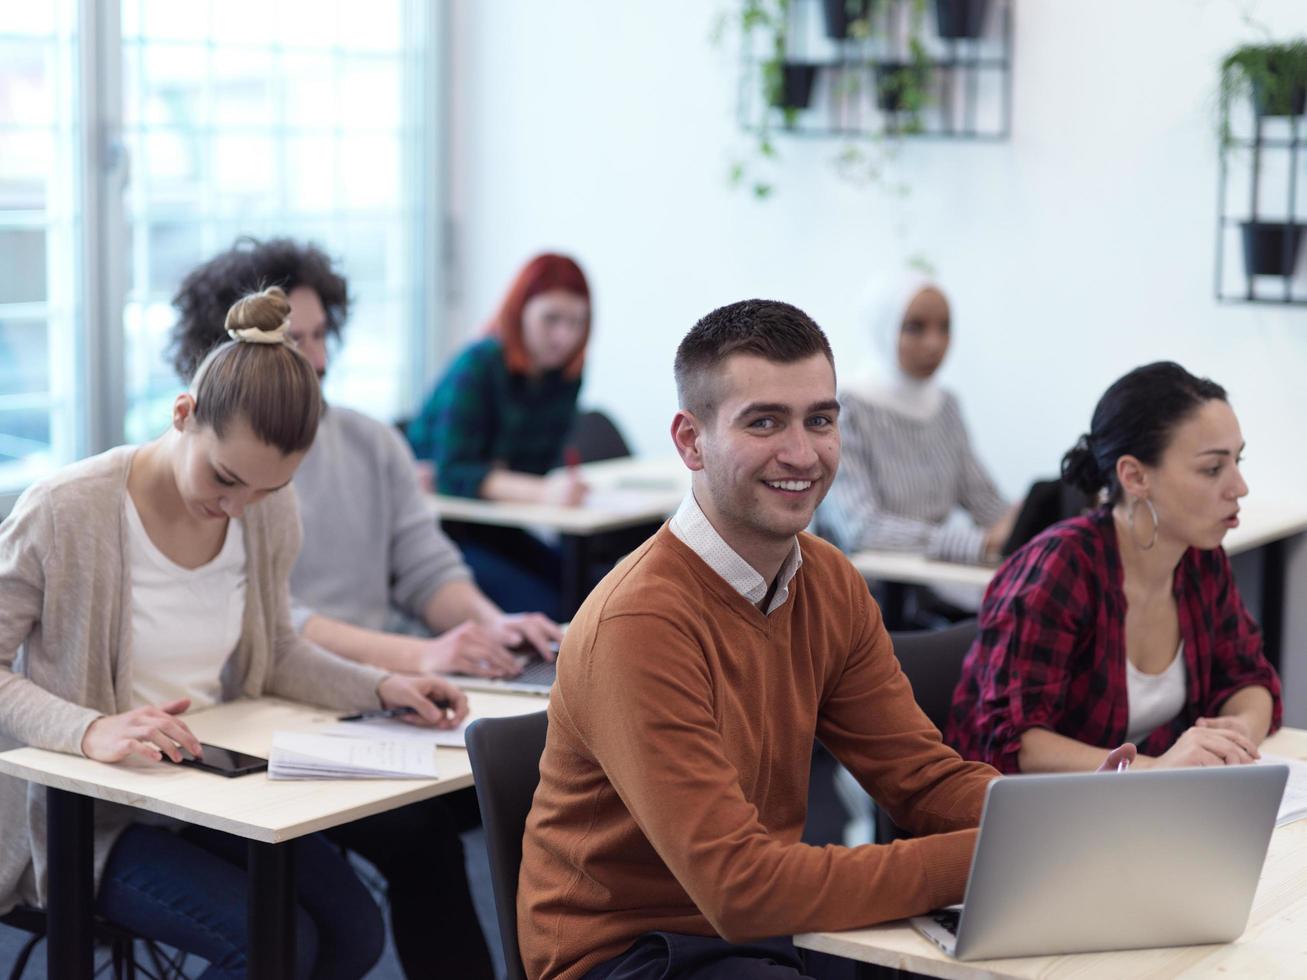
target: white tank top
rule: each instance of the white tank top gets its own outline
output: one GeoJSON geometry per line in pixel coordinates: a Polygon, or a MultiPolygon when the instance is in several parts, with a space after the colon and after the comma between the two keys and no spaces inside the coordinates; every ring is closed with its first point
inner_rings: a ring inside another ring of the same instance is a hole
{"type": "Polygon", "coordinates": [[[1171,721],[1183,710],[1186,699],[1187,674],[1183,653],[1182,640],[1171,663],[1160,674],[1149,674],[1141,671],[1127,659],[1128,723],[1127,740],[1137,744],[1159,726],[1171,721]]]}
{"type": "Polygon", "coordinates": [[[231,518],[223,545],[217,557],[197,568],[187,569],[168,559],[150,539],[129,493],[124,496],[128,524],[132,597],[132,707],[163,703],[184,697],[192,699],[192,709],[214,705],[221,696],[220,673],[239,641],[246,597],[246,560],[241,522],[231,518]]]}

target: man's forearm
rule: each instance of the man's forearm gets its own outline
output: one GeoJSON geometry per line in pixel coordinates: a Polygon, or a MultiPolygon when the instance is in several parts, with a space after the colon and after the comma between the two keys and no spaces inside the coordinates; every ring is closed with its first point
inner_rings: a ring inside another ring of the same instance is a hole
{"type": "Polygon", "coordinates": [[[423,609],[423,619],[432,633],[439,634],[470,620],[486,626],[493,624],[503,613],[471,580],[459,579],[445,583],[429,599],[423,609]]]}
{"type": "Polygon", "coordinates": [[[315,613],[305,624],[302,635],[316,644],[341,657],[389,671],[412,673],[418,672],[415,638],[367,629],[315,613]]]}

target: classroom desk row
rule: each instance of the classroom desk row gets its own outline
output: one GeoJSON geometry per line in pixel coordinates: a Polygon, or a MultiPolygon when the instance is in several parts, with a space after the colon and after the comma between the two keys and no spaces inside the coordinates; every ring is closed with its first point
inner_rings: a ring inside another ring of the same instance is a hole
{"type": "MultiPolygon", "coordinates": [[[[234,834],[249,841],[250,977],[277,978],[292,975],[295,949],[293,872],[289,849],[278,846],[297,837],[471,785],[471,767],[464,749],[437,748],[440,780],[269,781],[265,774],[229,779],[200,771],[144,761],[110,765],[59,753],[23,748],[0,754],[0,771],[48,787],[49,931],[48,975],[52,978],[90,978],[92,963],[91,915],[92,903],[91,819],[94,799],[119,803],[234,834]]],[[[941,978],[1116,978],[1124,976],[1173,977],[1218,974],[1241,976],[1301,976],[1307,959],[1307,933],[1297,925],[1307,914],[1307,820],[1275,830],[1246,931],[1232,944],[958,963],[902,922],[840,933],[815,933],[796,936],[799,947],[830,953],[856,961],[862,970],[883,965],[941,978]]],[[[186,716],[189,725],[204,742],[267,757],[274,730],[315,731],[335,721],[333,712],[271,698],[232,702],[186,716]]],[[[473,715],[493,718],[543,709],[546,701],[537,695],[470,693],[473,715]]],[[[1307,759],[1307,731],[1286,729],[1266,741],[1265,751],[1307,759]]]]}
{"type": "MultiPolygon", "coordinates": [[[[263,773],[231,779],[199,770],[138,759],[111,765],[77,756],[25,747],[0,754],[0,772],[46,786],[48,815],[48,976],[54,980],[90,980],[93,960],[92,919],[93,897],[92,828],[94,800],[118,803],[232,834],[249,842],[249,977],[277,980],[294,975],[295,927],[292,852],[281,845],[299,837],[473,785],[470,763],[465,749],[436,748],[439,779],[272,781],[263,773]]],[[[268,758],[274,731],[314,732],[336,721],[336,712],[273,698],[234,701],[184,716],[200,741],[268,758]]],[[[543,710],[548,700],[537,695],[469,692],[469,706],[473,717],[498,717],[543,710]]]]}
{"type": "MultiPolygon", "coordinates": [[[[428,504],[439,518],[513,528],[540,528],[558,533],[563,555],[563,619],[570,619],[585,597],[591,540],[599,534],[663,520],[674,511],[689,489],[690,474],[676,457],[629,457],[584,465],[581,471],[593,494],[582,507],[498,503],[476,499],[431,495],[428,504]]],[[[1230,557],[1260,548],[1262,599],[1260,617],[1266,653],[1273,664],[1280,667],[1283,631],[1285,583],[1285,542],[1307,529],[1307,506],[1247,498],[1242,507],[1240,526],[1227,534],[1224,546],[1230,557]]],[[[868,550],[849,556],[856,568],[868,579],[887,584],[887,607],[902,602],[904,585],[942,586],[959,585],[983,589],[994,575],[996,567],[936,561],[914,553],[868,550]]]]}
{"type": "Polygon", "coordinates": [[[428,504],[436,518],[499,527],[541,530],[558,534],[562,556],[563,576],[561,592],[562,619],[570,621],[587,594],[592,544],[597,535],[662,521],[676,510],[690,487],[690,474],[676,458],[645,458],[629,457],[583,465],[582,477],[592,490],[585,504],[577,507],[523,503],[506,503],[443,495],[428,495],[428,504]]]}
{"type": "MultiPolygon", "coordinates": [[[[1285,547],[1290,538],[1307,530],[1307,506],[1249,498],[1242,505],[1239,526],[1227,533],[1222,547],[1230,557],[1260,549],[1262,599],[1259,619],[1266,656],[1277,669],[1281,666],[1285,588],[1285,547]]],[[[964,586],[983,590],[995,574],[996,566],[936,561],[914,553],[868,550],[849,555],[851,562],[867,579],[887,583],[885,601],[888,615],[901,609],[904,586],[964,586]]]]}

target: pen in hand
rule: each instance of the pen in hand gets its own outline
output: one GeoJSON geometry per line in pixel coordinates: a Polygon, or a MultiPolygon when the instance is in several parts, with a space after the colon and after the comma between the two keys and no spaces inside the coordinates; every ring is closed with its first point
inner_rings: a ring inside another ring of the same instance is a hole
{"type": "MultiPolygon", "coordinates": [[[[370,709],[339,716],[337,721],[360,721],[382,719],[392,719],[416,713],[416,709],[409,706],[402,706],[389,708],[370,709]]],[[[445,699],[437,699],[432,702],[435,706],[443,711],[451,710],[451,703],[445,699]]]]}

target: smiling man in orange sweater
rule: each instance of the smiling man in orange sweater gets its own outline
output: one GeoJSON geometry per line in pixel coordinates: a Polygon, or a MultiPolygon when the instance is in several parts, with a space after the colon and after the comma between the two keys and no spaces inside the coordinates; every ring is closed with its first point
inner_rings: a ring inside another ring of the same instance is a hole
{"type": "Polygon", "coordinates": [[[676,449],[693,475],[693,490],[671,521],[607,576],[575,617],[563,644],[537,792],[524,837],[517,914],[527,975],[544,980],[631,980],[658,977],[796,978],[805,975],[790,933],[862,927],[962,900],[986,786],[996,771],[958,758],[916,705],[865,582],[838,550],[803,532],[836,473],[840,444],[833,358],[825,335],[805,313],[784,303],[752,300],[717,309],[697,323],[678,348],[675,367],[680,406],[671,427],[676,449]],[[801,843],[813,738],[823,742],[900,825],[920,836],[886,846],[814,847],[801,843]]]}

